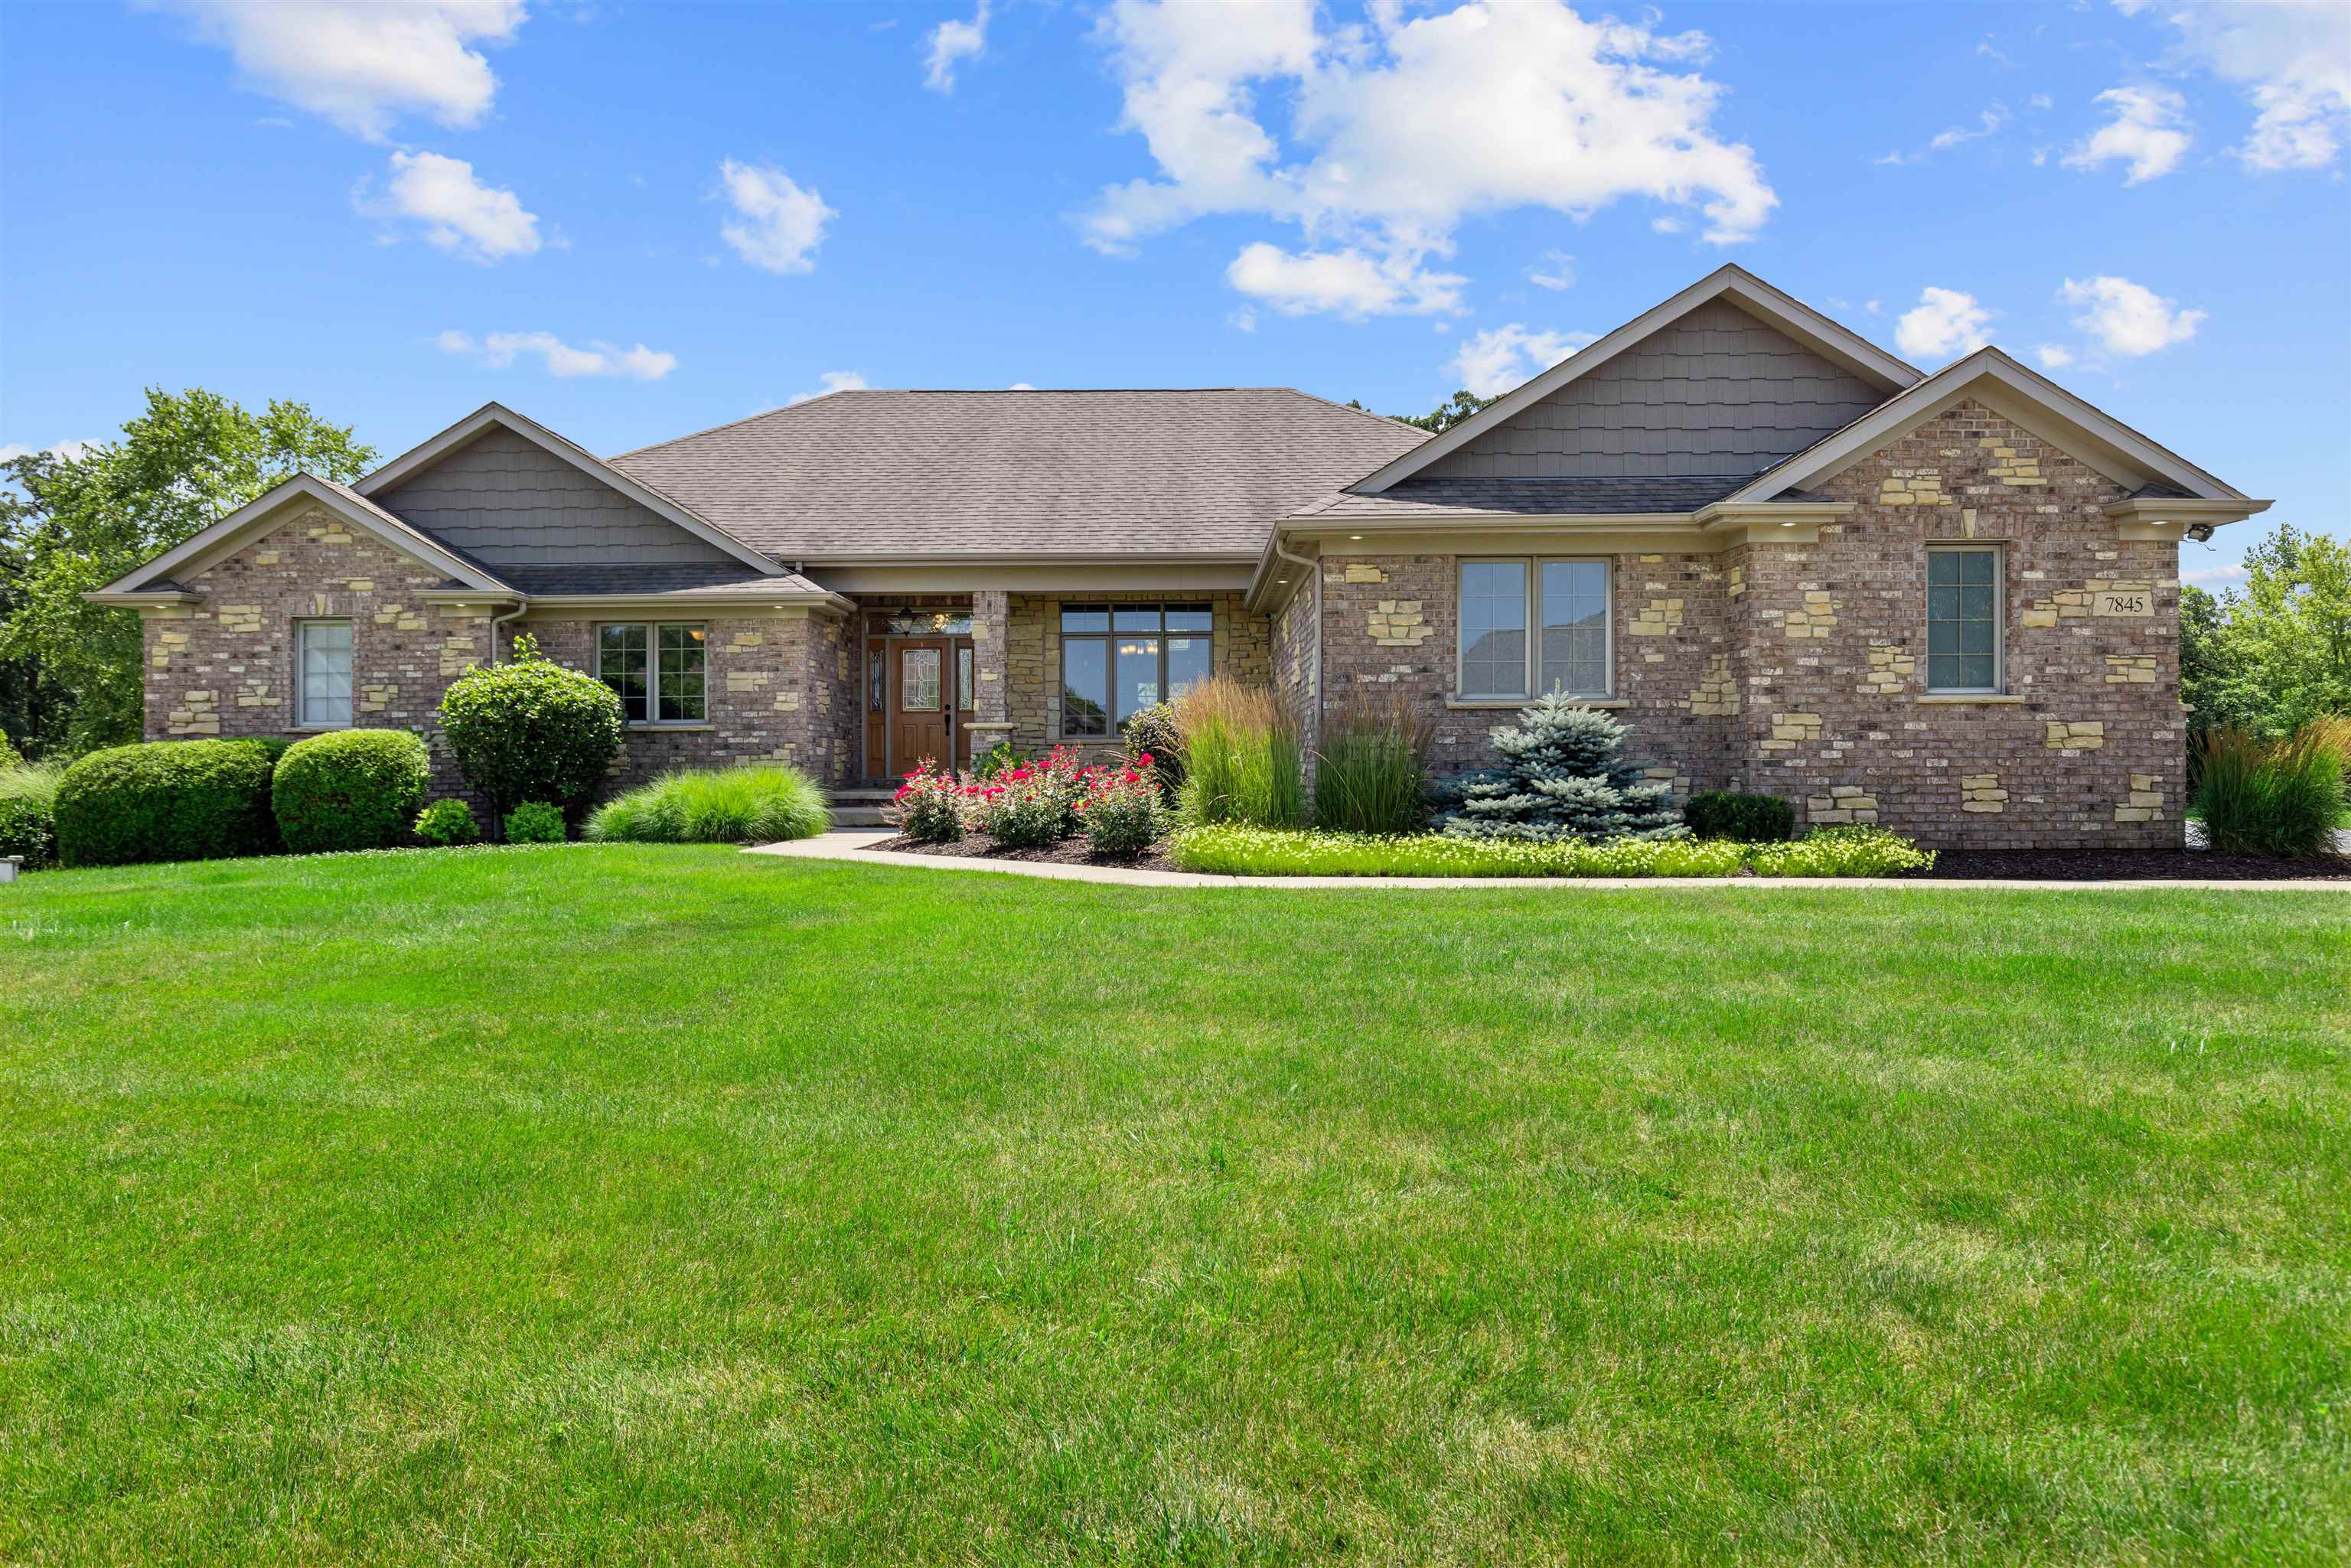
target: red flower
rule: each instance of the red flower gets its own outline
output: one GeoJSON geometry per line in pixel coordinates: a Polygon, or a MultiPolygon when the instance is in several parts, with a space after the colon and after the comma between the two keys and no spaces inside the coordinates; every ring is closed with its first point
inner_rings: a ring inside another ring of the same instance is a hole
{"type": "Polygon", "coordinates": [[[1148,767],[1154,765],[1155,758],[1153,754],[1147,752],[1140,755],[1138,760],[1140,766],[1148,767]]]}

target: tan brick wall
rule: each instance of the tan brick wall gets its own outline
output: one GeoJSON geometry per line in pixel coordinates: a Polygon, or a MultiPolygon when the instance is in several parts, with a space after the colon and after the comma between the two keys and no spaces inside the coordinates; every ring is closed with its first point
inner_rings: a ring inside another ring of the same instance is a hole
{"type": "MultiPolygon", "coordinates": [[[[815,615],[705,616],[674,612],[664,619],[700,620],[705,627],[705,723],[703,727],[632,728],[624,734],[622,756],[613,768],[616,785],[636,784],[668,768],[720,766],[737,761],[788,761],[829,788],[853,782],[858,769],[862,711],[847,623],[839,618],[815,615]]],[[[595,620],[524,618],[517,625],[536,637],[544,654],[567,666],[593,674],[595,627],[605,620],[647,620],[622,612],[595,620]]]]}
{"type": "Polygon", "coordinates": [[[438,740],[434,711],[449,681],[488,653],[490,607],[424,604],[416,591],[444,582],[444,575],[348,527],[323,508],[300,511],[266,535],[184,581],[202,601],[145,612],[142,630],[145,658],[144,728],[148,739],[298,734],[294,628],[301,619],[348,619],[353,630],[354,721],[364,727],[415,728],[434,742],[435,791],[462,793],[462,785],[438,740]]]}
{"type": "MultiPolygon", "coordinates": [[[[415,592],[444,578],[320,510],[305,511],[186,582],[202,602],[148,612],[144,618],[145,730],[149,738],[296,734],[293,627],[302,619],[348,619],[353,633],[354,723],[363,727],[409,727],[423,733],[434,748],[435,793],[463,794],[463,781],[440,742],[435,710],[450,681],[490,656],[490,607],[423,604],[415,592]]],[[[829,618],[710,616],[707,648],[709,729],[629,731],[615,782],[636,782],[666,767],[764,758],[792,761],[830,785],[853,755],[858,695],[841,622],[829,618]]],[[[528,631],[557,662],[592,674],[592,621],[524,617],[501,628],[502,638],[528,631]]]]}
{"type": "MultiPolygon", "coordinates": [[[[1726,574],[1718,554],[1641,553],[1613,557],[1616,717],[1633,730],[1627,751],[1654,765],[1683,794],[1721,783],[1729,771],[1729,716],[1738,703],[1732,643],[1725,611],[1726,574]]],[[[1511,721],[1513,707],[1447,707],[1456,682],[1458,557],[1448,555],[1330,557],[1322,562],[1324,711],[1338,711],[1356,691],[1400,687],[1416,695],[1433,729],[1431,769],[1442,776],[1491,764],[1489,732],[1511,721]]]]}
{"type": "Polygon", "coordinates": [[[1061,727],[1061,658],[1059,607],[1063,601],[1125,603],[1162,602],[1208,603],[1212,611],[1211,670],[1252,684],[1267,684],[1273,674],[1271,628],[1265,617],[1249,612],[1238,591],[1206,593],[1010,594],[1007,612],[1008,719],[1014,724],[1013,744],[1022,750],[1042,751],[1057,742],[1061,727]]]}
{"type": "MultiPolygon", "coordinates": [[[[2126,540],[2102,507],[2125,494],[2113,481],[1971,402],[1947,413],[1823,485],[1822,494],[1856,506],[1813,543],[1739,545],[1718,554],[1620,554],[1614,558],[1617,716],[1632,729],[1628,750],[1684,789],[1734,785],[1786,796],[1813,822],[1879,822],[1932,843],[1972,847],[2161,847],[2180,841],[2185,738],[2178,697],[2178,585],[2172,545],[2126,540]],[[2006,549],[2008,703],[1927,702],[1925,549],[1931,540],[2000,540],[2006,549]],[[2144,587],[2151,613],[2138,618],[2094,614],[2097,590],[2144,587]]],[[[1510,713],[1444,707],[1456,678],[1456,556],[1331,557],[1322,562],[1324,712],[1364,685],[1402,685],[1419,695],[1436,730],[1433,768],[1442,774],[1489,763],[1487,733],[1510,713]]],[[[1283,659],[1311,659],[1294,600],[1281,613],[1283,659]]]]}
{"type": "Polygon", "coordinates": [[[2180,842],[2184,784],[2184,725],[2178,701],[2178,587],[2174,545],[2125,540],[2102,507],[2126,493],[2114,482],[1972,401],[1944,413],[1819,486],[1824,497],[1858,503],[1840,523],[1824,526],[1818,545],[1758,546],[1742,551],[1750,625],[1746,687],[1749,785],[1792,798],[1812,817],[1835,821],[1840,789],[1872,796],[1879,822],[1931,842],[1970,847],[2157,847],[2180,842]],[[2004,543],[2008,685],[2014,704],[1926,703],[1924,550],[1929,541],[1973,539],[2004,543]],[[2151,612],[2140,618],[2094,615],[2093,591],[2119,584],[2144,586],[2151,612]],[[1767,749],[1768,737],[1806,715],[1818,719],[1818,734],[1767,749]],[[1819,636],[1824,605],[1833,626],[1819,636]]]}

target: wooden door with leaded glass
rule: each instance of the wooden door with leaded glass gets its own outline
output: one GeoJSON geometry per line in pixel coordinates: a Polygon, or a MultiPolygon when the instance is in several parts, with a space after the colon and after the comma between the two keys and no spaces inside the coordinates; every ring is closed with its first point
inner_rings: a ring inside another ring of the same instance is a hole
{"type": "Polygon", "coordinates": [[[901,775],[926,759],[953,766],[951,708],[952,696],[951,639],[909,639],[890,641],[888,695],[891,768],[901,775]]]}

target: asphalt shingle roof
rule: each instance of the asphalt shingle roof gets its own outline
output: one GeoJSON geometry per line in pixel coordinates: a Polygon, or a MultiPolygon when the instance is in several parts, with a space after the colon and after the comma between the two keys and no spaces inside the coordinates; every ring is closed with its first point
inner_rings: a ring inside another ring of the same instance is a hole
{"type": "Polygon", "coordinates": [[[606,565],[562,564],[505,567],[500,571],[512,587],[528,595],[572,594],[622,594],[634,597],[669,593],[723,594],[750,599],[779,593],[806,593],[824,591],[806,578],[789,572],[762,576],[737,563],[710,564],[648,564],[606,565]]]}
{"type": "Polygon", "coordinates": [[[1364,476],[1428,438],[1424,431],[1288,389],[1239,389],[979,392],[872,390],[840,392],[607,459],[612,466],[779,560],[854,556],[1102,554],[1255,556],[1276,521],[1364,476]]]}
{"type": "Polygon", "coordinates": [[[1427,516],[1431,519],[1485,515],[1686,514],[1733,492],[1753,476],[1744,474],[1641,477],[1405,479],[1377,494],[1340,493],[1311,504],[1300,515],[1335,519],[1427,516]]]}

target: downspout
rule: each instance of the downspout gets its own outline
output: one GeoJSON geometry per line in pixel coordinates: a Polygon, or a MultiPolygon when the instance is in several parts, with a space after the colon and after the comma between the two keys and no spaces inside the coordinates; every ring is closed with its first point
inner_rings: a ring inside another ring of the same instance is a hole
{"type": "Polygon", "coordinates": [[[1305,748],[1311,758],[1319,742],[1320,720],[1323,704],[1323,588],[1319,561],[1293,554],[1284,549],[1278,524],[1271,537],[1271,549],[1276,557],[1309,571],[1311,576],[1313,597],[1312,610],[1313,622],[1312,636],[1313,662],[1311,681],[1312,701],[1312,732],[1306,739],[1305,748]]]}
{"type": "Polygon", "coordinates": [[[494,615],[489,624],[490,652],[491,664],[494,667],[497,664],[499,649],[501,645],[500,630],[502,626],[522,615],[528,609],[528,600],[522,600],[514,610],[503,615],[494,615]]]}

